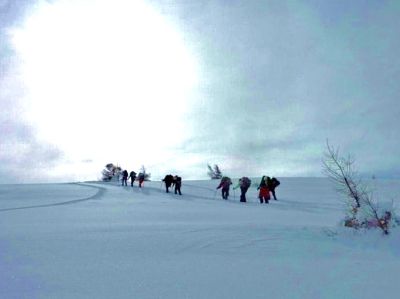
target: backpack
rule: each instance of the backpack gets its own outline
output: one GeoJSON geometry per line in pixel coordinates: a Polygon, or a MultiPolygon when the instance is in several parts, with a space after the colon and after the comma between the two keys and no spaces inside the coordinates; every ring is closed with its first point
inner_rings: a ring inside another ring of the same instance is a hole
{"type": "Polygon", "coordinates": [[[272,178],[272,184],[274,188],[280,185],[280,181],[275,178],[272,178]]]}
{"type": "Polygon", "coordinates": [[[221,179],[221,183],[232,184],[231,179],[230,178],[225,176],[226,177],[222,177],[221,179]]]}
{"type": "Polygon", "coordinates": [[[240,182],[240,186],[245,188],[249,188],[251,184],[251,180],[247,177],[242,177],[240,182]]]}
{"type": "Polygon", "coordinates": [[[173,182],[178,186],[180,186],[182,182],[182,178],[178,176],[175,177],[173,182]]]}

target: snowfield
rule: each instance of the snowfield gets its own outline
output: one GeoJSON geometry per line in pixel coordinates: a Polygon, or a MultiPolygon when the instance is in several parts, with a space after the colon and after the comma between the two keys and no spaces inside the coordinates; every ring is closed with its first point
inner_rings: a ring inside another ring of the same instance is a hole
{"type": "MultiPolygon", "coordinates": [[[[260,204],[257,198],[258,177],[247,194],[248,203],[239,203],[240,190],[232,191],[228,201],[222,200],[220,190],[215,190],[219,181],[183,181],[181,196],[166,192],[160,182],[145,182],[144,188],[119,186],[115,183],[92,182],[61,184],[0,185],[0,298],[141,298],[372,298],[400,298],[400,229],[394,228],[389,236],[383,236],[379,230],[357,232],[339,226],[345,208],[330,182],[323,178],[280,178],[281,184],[277,189],[278,201],[271,200],[269,204],[260,204]]],[[[398,215],[400,180],[374,180],[376,195],[394,201],[398,215]]]]}

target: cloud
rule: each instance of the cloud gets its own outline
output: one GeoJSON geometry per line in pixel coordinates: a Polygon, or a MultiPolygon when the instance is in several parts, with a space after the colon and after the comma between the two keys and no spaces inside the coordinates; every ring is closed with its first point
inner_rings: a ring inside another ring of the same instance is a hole
{"type": "Polygon", "coordinates": [[[0,80],[0,88],[2,92],[0,96],[0,101],[2,109],[0,111],[0,162],[1,166],[0,177],[0,183],[13,182],[25,182],[39,180],[47,176],[51,168],[62,157],[62,153],[54,146],[45,142],[42,142],[35,137],[35,131],[23,117],[23,109],[18,99],[23,96],[23,93],[18,87],[12,86],[19,81],[9,73],[0,80]]]}
{"type": "Polygon", "coordinates": [[[32,128],[23,123],[5,118],[3,112],[0,115],[0,133],[2,137],[0,143],[0,162],[1,166],[0,177],[0,183],[16,183],[40,181],[50,176],[51,169],[62,157],[62,153],[56,147],[46,143],[42,143],[35,139],[32,128]]]}
{"type": "Polygon", "coordinates": [[[389,174],[392,165],[399,165],[400,160],[396,150],[400,145],[399,139],[394,137],[400,124],[400,107],[397,103],[400,95],[400,88],[398,84],[400,64],[397,58],[399,45],[400,21],[396,16],[400,9],[396,2],[341,1],[337,3],[273,1],[263,2],[251,2],[237,1],[228,4],[223,1],[190,3],[186,6],[179,1],[181,10],[172,12],[180,16],[181,28],[187,32],[188,42],[197,52],[202,65],[203,75],[191,119],[191,135],[181,149],[186,153],[204,153],[222,160],[228,165],[240,164],[257,165],[279,175],[321,175],[321,159],[326,139],[358,157],[360,170],[365,173],[375,172],[389,174]]]}
{"type": "MultiPolygon", "coordinates": [[[[0,57],[0,102],[1,106],[0,115],[0,170],[0,183],[15,183],[39,181],[46,180],[52,167],[62,158],[62,152],[55,146],[37,139],[35,135],[35,129],[30,125],[28,120],[24,117],[26,112],[23,99],[25,95],[24,85],[19,78],[18,70],[15,66],[19,63],[8,42],[1,43],[0,50],[1,53],[0,57]]],[[[9,28],[19,22],[31,1],[0,1],[0,37],[2,41],[8,41],[8,32],[9,28]]]]}

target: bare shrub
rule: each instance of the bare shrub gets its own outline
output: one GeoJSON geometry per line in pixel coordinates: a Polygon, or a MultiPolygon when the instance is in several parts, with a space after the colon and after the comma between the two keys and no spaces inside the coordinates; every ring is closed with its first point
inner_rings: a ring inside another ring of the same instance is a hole
{"type": "Polygon", "coordinates": [[[356,229],[361,228],[368,228],[379,227],[385,235],[389,234],[389,229],[393,214],[392,209],[385,210],[383,213],[380,212],[379,201],[373,197],[373,192],[359,177],[354,165],[355,161],[351,156],[343,157],[339,154],[339,149],[331,146],[327,140],[327,150],[324,155],[323,164],[323,171],[334,183],[339,193],[345,195],[347,205],[348,203],[350,213],[345,220],[344,225],[348,227],[352,227],[356,229]]]}
{"type": "Polygon", "coordinates": [[[103,182],[104,181],[110,181],[118,177],[122,169],[121,168],[121,167],[112,163],[108,163],[104,168],[101,173],[103,182]]]}

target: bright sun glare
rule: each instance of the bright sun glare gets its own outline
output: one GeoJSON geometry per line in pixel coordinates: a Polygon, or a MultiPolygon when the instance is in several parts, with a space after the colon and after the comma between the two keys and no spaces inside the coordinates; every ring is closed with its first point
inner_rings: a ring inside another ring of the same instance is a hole
{"type": "Polygon", "coordinates": [[[21,63],[21,75],[27,91],[28,103],[27,110],[29,119],[37,128],[39,138],[55,144],[65,151],[68,159],[75,161],[89,158],[95,160],[114,159],[118,155],[131,156],[135,148],[137,154],[140,147],[146,147],[141,153],[144,162],[146,157],[157,155],[160,148],[174,146],[176,141],[170,134],[164,134],[166,123],[178,135],[184,132],[183,118],[189,106],[189,93],[196,83],[196,65],[178,30],[145,2],[125,0],[59,0],[50,2],[41,2],[26,19],[22,27],[12,31],[12,40],[21,63]]]}

